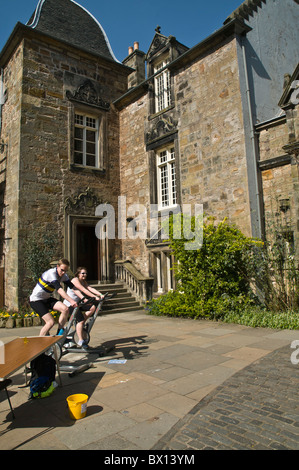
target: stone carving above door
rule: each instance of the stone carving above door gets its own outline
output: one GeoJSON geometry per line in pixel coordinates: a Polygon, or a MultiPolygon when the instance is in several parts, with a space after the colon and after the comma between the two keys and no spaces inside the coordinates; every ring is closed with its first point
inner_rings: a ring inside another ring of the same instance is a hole
{"type": "Polygon", "coordinates": [[[68,214],[83,214],[89,216],[94,216],[96,207],[100,204],[104,203],[89,187],[84,191],[75,196],[70,196],[65,199],[65,212],[68,214]]]}

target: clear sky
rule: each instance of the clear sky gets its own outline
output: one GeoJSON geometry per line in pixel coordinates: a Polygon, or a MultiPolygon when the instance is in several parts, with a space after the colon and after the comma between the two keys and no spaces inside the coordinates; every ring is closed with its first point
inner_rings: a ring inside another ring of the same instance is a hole
{"type": "MultiPolygon", "coordinates": [[[[140,50],[147,52],[155,33],[157,25],[161,26],[161,33],[166,36],[173,35],[180,42],[189,47],[193,47],[222,26],[224,21],[243,1],[238,0],[130,0],[76,0],[79,4],[89,11],[100,23],[107,35],[114,54],[120,62],[128,55],[128,47],[133,45],[135,41],[139,42],[140,50]]],[[[39,0],[0,0],[0,52],[17,22],[26,24],[37,6],[39,0]]]]}

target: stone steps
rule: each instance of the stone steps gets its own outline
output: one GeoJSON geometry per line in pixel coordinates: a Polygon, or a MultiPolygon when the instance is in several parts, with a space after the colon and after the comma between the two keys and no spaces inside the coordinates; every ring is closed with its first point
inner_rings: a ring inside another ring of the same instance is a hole
{"type": "Polygon", "coordinates": [[[141,310],[143,309],[143,307],[128,290],[123,284],[119,283],[113,284],[94,284],[91,286],[98,290],[103,294],[107,292],[116,294],[114,298],[106,300],[103,306],[103,313],[110,313],[108,314],[127,312],[141,310]]]}

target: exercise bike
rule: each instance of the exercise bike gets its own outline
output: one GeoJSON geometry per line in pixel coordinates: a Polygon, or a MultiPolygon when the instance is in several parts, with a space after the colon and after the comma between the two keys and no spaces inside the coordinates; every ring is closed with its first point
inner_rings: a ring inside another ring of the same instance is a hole
{"type": "Polygon", "coordinates": [[[78,336],[76,330],[77,322],[78,324],[77,316],[82,305],[96,305],[96,309],[92,316],[87,319],[83,328],[83,339],[85,344],[88,345],[90,341],[90,333],[95,322],[102,308],[105,301],[112,298],[116,295],[115,293],[109,294],[107,291],[104,296],[99,300],[85,296],[77,302],[77,306],[73,311],[64,329],[64,332],[60,340],[56,343],[57,347],[56,352],[59,361],[62,356],[70,352],[83,353],[96,353],[103,357],[114,348],[112,347],[108,349],[103,347],[99,349],[93,348],[84,349],[78,345],[78,336]]]}

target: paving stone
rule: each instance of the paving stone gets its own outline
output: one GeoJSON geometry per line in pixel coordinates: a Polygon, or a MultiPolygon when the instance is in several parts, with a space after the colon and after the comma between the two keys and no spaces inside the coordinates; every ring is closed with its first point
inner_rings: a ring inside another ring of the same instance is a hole
{"type": "Polygon", "coordinates": [[[297,450],[299,446],[299,386],[298,367],[290,363],[290,346],[284,346],[253,363],[227,380],[215,390],[208,395],[182,420],[156,444],[155,449],[174,450],[179,442],[181,451],[185,443],[185,449],[209,449],[218,450],[222,447],[233,450],[243,449],[262,450],[297,450]],[[266,388],[270,391],[270,395],[264,392],[266,388]],[[187,435],[191,440],[183,439],[187,435]]]}
{"type": "MultiPolygon", "coordinates": [[[[92,346],[97,346],[105,341],[113,341],[117,346],[111,357],[128,359],[124,365],[109,364],[109,358],[80,355],[80,363],[93,361],[94,367],[73,378],[63,373],[63,387],[57,389],[49,399],[28,402],[28,389],[19,389],[24,383],[23,371],[18,371],[13,377],[13,383],[9,390],[17,419],[11,421],[9,406],[3,392],[0,397],[0,450],[27,449],[143,450],[228,450],[233,449],[262,450],[299,449],[299,389],[298,366],[291,363],[291,341],[299,338],[299,332],[282,332],[231,325],[227,326],[215,322],[151,317],[139,312],[129,314],[116,314],[101,318],[95,325],[92,336],[92,346]],[[65,398],[73,393],[86,393],[89,397],[86,417],[76,422],[70,419],[65,398]],[[242,362],[237,351],[242,352],[242,362]]],[[[40,327],[17,330],[20,336],[38,335],[40,327]]],[[[66,354],[62,362],[77,363],[76,355],[66,354]]],[[[0,337],[7,341],[15,332],[0,331],[0,337]]]]}

